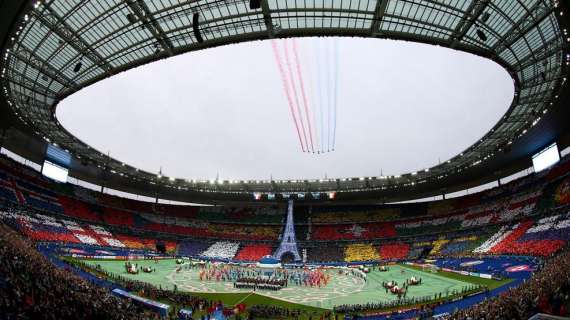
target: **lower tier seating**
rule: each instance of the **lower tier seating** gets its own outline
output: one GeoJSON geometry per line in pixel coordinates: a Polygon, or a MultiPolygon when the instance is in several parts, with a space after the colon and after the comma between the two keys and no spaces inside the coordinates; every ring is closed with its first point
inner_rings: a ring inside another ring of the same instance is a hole
{"type": "Polygon", "coordinates": [[[307,252],[307,260],[314,262],[338,262],[344,260],[344,248],[340,246],[330,246],[310,247],[306,248],[307,252]]]}
{"type": "Polygon", "coordinates": [[[192,257],[197,256],[208,248],[209,244],[205,242],[192,240],[184,240],[179,243],[177,251],[178,255],[192,257]]]}
{"type": "Polygon", "coordinates": [[[267,255],[271,255],[272,251],[272,247],[268,245],[258,244],[254,244],[248,245],[242,247],[236,255],[235,260],[246,261],[259,261],[263,257],[267,255]]]}
{"type": "Polygon", "coordinates": [[[410,245],[405,243],[394,243],[390,244],[384,244],[380,246],[379,250],[379,254],[380,258],[385,260],[398,259],[402,259],[406,258],[408,254],[410,249],[410,245]]]}
{"type": "Polygon", "coordinates": [[[235,256],[239,248],[239,242],[220,241],[213,244],[200,254],[200,256],[207,258],[231,259],[235,256]]]}
{"type": "Polygon", "coordinates": [[[345,253],[344,260],[348,262],[357,261],[367,261],[378,260],[379,256],[377,251],[373,245],[369,244],[350,244],[345,249],[345,253]]]}
{"type": "Polygon", "coordinates": [[[544,256],[548,256],[560,250],[567,244],[570,239],[570,213],[565,213],[542,218],[536,221],[530,220],[526,220],[511,226],[504,226],[480,246],[473,251],[477,253],[514,254],[544,256]]]}

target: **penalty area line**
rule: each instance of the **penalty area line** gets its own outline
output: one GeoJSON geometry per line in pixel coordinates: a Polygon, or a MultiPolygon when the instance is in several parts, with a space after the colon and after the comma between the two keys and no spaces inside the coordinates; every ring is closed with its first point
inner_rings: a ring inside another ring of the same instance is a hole
{"type": "Polygon", "coordinates": [[[236,303],[235,302],[234,306],[239,304],[246,300],[247,298],[251,296],[254,292],[253,291],[251,292],[246,296],[236,303]]]}

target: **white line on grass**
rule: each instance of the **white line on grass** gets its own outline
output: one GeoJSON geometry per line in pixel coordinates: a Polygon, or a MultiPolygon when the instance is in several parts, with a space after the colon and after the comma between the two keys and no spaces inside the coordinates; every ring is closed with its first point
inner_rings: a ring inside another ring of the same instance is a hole
{"type": "Polygon", "coordinates": [[[235,302],[234,306],[239,304],[246,300],[249,296],[250,296],[254,293],[253,291],[251,292],[246,296],[236,303],[235,302]]]}

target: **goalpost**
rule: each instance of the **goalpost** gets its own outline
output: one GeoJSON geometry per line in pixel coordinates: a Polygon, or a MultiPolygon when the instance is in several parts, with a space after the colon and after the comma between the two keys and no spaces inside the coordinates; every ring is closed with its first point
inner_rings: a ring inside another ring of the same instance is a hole
{"type": "Polygon", "coordinates": [[[438,271],[438,267],[436,265],[430,264],[423,264],[422,267],[422,271],[426,272],[437,273],[438,271]]]}

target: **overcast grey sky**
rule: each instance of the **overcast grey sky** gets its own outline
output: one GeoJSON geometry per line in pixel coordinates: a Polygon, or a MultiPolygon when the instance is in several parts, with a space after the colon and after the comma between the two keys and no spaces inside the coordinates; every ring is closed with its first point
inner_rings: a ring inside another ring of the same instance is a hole
{"type": "MultiPolygon", "coordinates": [[[[507,73],[495,63],[476,56],[435,46],[387,40],[344,38],[339,40],[339,68],[336,151],[319,155],[302,153],[269,41],[244,43],[189,53],[143,66],[120,74],[84,89],[62,101],[57,111],[58,118],[69,131],[97,149],[119,160],[154,173],[162,166],[164,175],[190,179],[210,179],[219,174],[220,179],[277,179],[369,176],[398,174],[423,169],[444,161],[464,150],[490,129],[506,111],[513,98],[513,83],[507,73]]],[[[332,41],[328,39],[305,38],[298,40],[304,67],[310,68],[316,41],[332,41]]]]}

